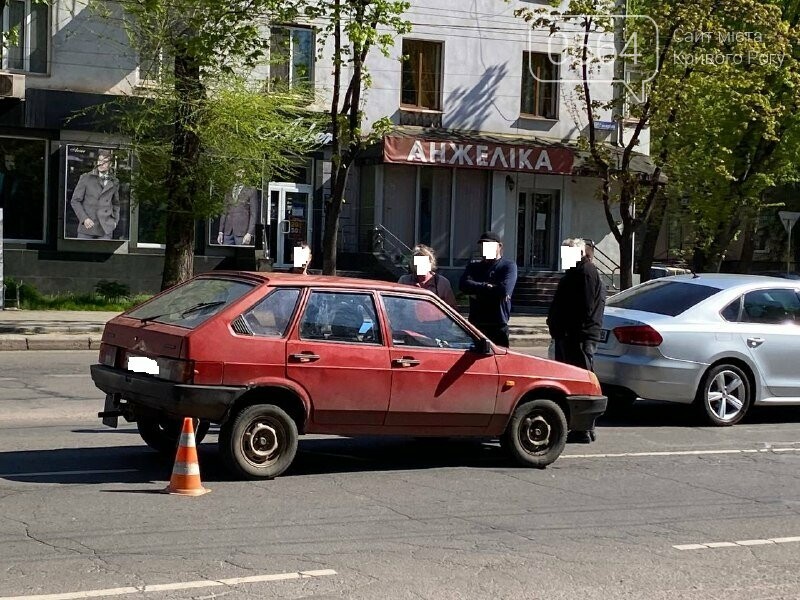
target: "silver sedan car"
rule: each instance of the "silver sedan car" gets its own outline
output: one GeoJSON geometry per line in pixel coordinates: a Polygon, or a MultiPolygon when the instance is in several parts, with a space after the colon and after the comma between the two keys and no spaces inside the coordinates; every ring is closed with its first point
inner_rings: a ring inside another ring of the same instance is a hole
{"type": "Polygon", "coordinates": [[[688,404],[694,402],[711,424],[726,427],[739,422],[752,405],[800,405],[800,281],[760,276],[720,274],[669,276],[647,282],[608,298],[604,316],[602,338],[595,356],[595,371],[609,397],[609,404],[629,402],[641,398],[688,404]]]}

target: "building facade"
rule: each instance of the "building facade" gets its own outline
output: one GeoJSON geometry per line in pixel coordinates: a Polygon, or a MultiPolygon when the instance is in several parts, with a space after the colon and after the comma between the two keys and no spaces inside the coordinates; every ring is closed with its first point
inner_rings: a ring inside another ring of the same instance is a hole
{"type": "MultiPolygon", "coordinates": [[[[341,219],[340,251],[351,254],[370,250],[371,233],[378,226],[408,247],[424,242],[436,250],[442,271],[455,279],[477,249],[476,241],[482,230],[493,229],[503,238],[506,256],[514,257],[523,272],[559,271],[559,242],[565,237],[592,238],[611,263],[618,262],[618,248],[609,230],[598,193],[599,181],[584,166],[587,161],[576,142],[587,133],[587,121],[575,91],[576,80],[564,63],[565,42],[529,28],[513,11],[535,5],[528,1],[479,0],[468,7],[456,0],[414,0],[407,16],[414,31],[397,39],[388,57],[375,50],[367,60],[372,82],[364,103],[367,126],[388,116],[394,129],[360,158],[352,174],[341,219]]],[[[5,52],[0,75],[7,75],[19,89],[0,99],[0,196],[5,215],[4,260],[6,275],[34,284],[43,291],[90,291],[100,279],[122,281],[136,292],[155,291],[160,284],[164,237],[161,215],[141,209],[130,195],[130,161],[122,141],[98,124],[80,116],[81,109],[100,103],[116,94],[134,94],[147,87],[150,62],[132,52],[123,29],[78,4],[43,5],[27,0],[7,2],[4,24],[21,23],[20,45],[5,52]],[[93,171],[109,149],[121,213],[87,231],[81,202],[94,179],[81,177],[93,171]]],[[[292,181],[265,182],[258,194],[258,227],[246,249],[217,242],[218,221],[197,224],[196,270],[245,265],[254,253],[278,267],[291,265],[293,245],[310,240],[318,260],[331,165],[322,152],[299,166],[292,181]]],[[[332,81],[332,43],[330,39],[317,59],[318,36],[313,23],[272,29],[269,35],[288,49],[287,61],[266,66],[264,76],[290,82],[314,82],[316,108],[323,112],[329,105],[332,81]]],[[[614,133],[610,113],[604,113],[595,134],[610,143],[614,133]]],[[[596,100],[610,100],[612,86],[600,76],[592,87],[596,100]]],[[[649,143],[646,130],[639,150],[646,155],[649,143]]]]}

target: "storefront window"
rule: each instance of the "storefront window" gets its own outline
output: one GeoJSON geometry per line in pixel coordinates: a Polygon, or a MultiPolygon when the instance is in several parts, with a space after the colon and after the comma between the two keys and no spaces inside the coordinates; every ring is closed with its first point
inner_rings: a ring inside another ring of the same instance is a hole
{"type": "Polygon", "coordinates": [[[166,205],[156,208],[150,205],[138,205],[138,245],[153,245],[162,246],[166,244],[166,205]]]}
{"type": "Polygon", "coordinates": [[[453,237],[454,266],[465,266],[472,257],[477,248],[477,241],[482,232],[487,229],[486,224],[486,219],[488,196],[488,176],[491,172],[476,170],[460,169],[456,171],[455,184],[455,200],[454,209],[455,213],[453,237]]]}
{"type": "Polygon", "coordinates": [[[124,148],[69,145],[66,149],[64,216],[64,238],[83,240],[128,240],[130,231],[130,194],[131,172],[129,151],[124,148]]]}
{"type": "Polygon", "coordinates": [[[416,178],[417,166],[386,165],[384,173],[384,205],[383,224],[390,232],[405,244],[410,247],[414,245],[414,220],[416,200],[416,178]]]}
{"type": "Polygon", "coordinates": [[[418,228],[418,241],[434,249],[440,264],[449,264],[450,251],[452,184],[452,169],[429,167],[420,169],[418,228]]]}
{"type": "Polygon", "coordinates": [[[4,209],[4,219],[3,236],[5,240],[37,242],[44,241],[46,165],[47,144],[46,140],[35,140],[0,137],[0,204],[4,209]]]}

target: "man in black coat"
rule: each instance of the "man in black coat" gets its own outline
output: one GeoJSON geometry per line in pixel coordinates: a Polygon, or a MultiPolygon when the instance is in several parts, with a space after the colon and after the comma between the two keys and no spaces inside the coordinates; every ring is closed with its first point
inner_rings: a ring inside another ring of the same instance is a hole
{"type": "MultiPolygon", "coordinates": [[[[593,262],[594,248],[592,243],[587,243],[579,239],[565,240],[562,246],[579,247],[581,256],[580,261],[566,272],[559,282],[556,292],[550,307],[547,322],[550,334],[554,341],[555,357],[557,361],[580,367],[589,370],[593,370],[593,359],[597,344],[601,339],[601,333],[605,300],[605,288],[597,268],[593,262]]],[[[588,432],[575,432],[574,441],[591,441],[595,438],[594,431],[588,432]]]]}
{"type": "Polygon", "coordinates": [[[484,259],[472,262],[467,266],[460,280],[459,289],[470,296],[470,304],[469,321],[488,337],[492,342],[504,347],[509,347],[509,334],[508,323],[511,311],[511,299],[517,278],[517,266],[515,262],[502,257],[502,244],[499,235],[491,231],[483,233],[478,242],[484,259]]]}

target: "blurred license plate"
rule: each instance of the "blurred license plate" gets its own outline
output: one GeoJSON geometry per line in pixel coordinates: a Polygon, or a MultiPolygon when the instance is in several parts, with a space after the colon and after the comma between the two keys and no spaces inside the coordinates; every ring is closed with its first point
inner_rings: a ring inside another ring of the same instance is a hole
{"type": "Polygon", "coordinates": [[[600,333],[600,343],[604,343],[608,342],[609,330],[602,329],[600,333]]]}
{"type": "Polygon", "coordinates": [[[127,362],[127,369],[130,371],[150,374],[158,376],[159,372],[158,362],[147,357],[129,356],[127,362]]]}

